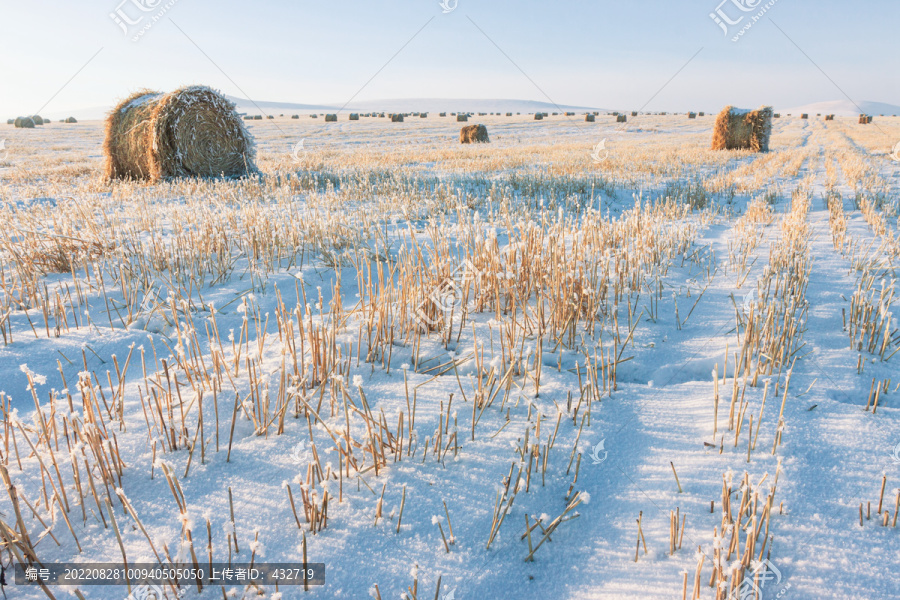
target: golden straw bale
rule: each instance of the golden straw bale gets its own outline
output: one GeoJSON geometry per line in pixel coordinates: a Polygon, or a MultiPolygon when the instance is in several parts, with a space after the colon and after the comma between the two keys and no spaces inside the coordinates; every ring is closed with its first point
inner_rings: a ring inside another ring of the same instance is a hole
{"type": "Polygon", "coordinates": [[[218,92],[205,86],[190,86],[165,94],[146,90],[138,92],[127,98],[111,111],[106,120],[104,151],[106,162],[105,174],[108,179],[126,178],[155,180],[178,177],[234,177],[256,172],[255,159],[255,143],[235,110],[235,105],[218,92]]]}
{"type": "Polygon", "coordinates": [[[773,112],[771,107],[762,107],[754,111],[738,109],[728,105],[718,115],[715,124],[712,143],[712,150],[735,149],[747,149],[757,152],[767,152],[769,148],[769,142],[771,134],[771,124],[773,112]]]}

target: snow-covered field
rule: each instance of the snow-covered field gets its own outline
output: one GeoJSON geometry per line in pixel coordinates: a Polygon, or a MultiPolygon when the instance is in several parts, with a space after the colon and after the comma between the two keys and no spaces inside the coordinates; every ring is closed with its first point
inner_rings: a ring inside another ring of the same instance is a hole
{"type": "Polygon", "coordinates": [[[900,119],[777,119],[770,154],[708,151],[713,117],[640,115],[618,125],[613,117],[473,117],[490,129],[491,145],[459,146],[456,119],[432,115],[400,122],[277,118],[248,125],[259,145],[260,178],[231,182],[108,183],[101,181],[101,123],[51,124],[35,130],[0,128],[6,151],[0,153],[0,389],[2,393],[0,531],[7,598],[126,598],[122,586],[30,587],[11,584],[10,560],[31,555],[41,562],[210,562],[303,562],[326,564],[324,587],[191,587],[183,597],[348,598],[695,598],[876,599],[900,596],[900,433],[896,262],[900,259],[900,164],[887,154],[900,137],[900,119]]]}

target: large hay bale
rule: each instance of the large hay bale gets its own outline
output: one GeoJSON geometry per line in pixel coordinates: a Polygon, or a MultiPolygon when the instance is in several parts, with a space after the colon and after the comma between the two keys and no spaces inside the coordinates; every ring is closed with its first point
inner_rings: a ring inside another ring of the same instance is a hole
{"type": "Polygon", "coordinates": [[[325,117],[325,122],[337,122],[337,115],[335,114],[326,114],[325,117]]]}
{"type": "Polygon", "coordinates": [[[592,114],[586,114],[585,117],[585,121],[588,122],[595,122],[595,116],[592,114]]]}
{"type": "Polygon", "coordinates": [[[71,117],[66,118],[64,122],[67,123],[77,123],[77,120],[73,117],[69,116],[71,117]]]}
{"type": "Polygon", "coordinates": [[[38,115],[33,115],[31,118],[33,121],[35,125],[43,125],[45,121],[44,122],[43,118],[38,115]]]}
{"type": "Polygon", "coordinates": [[[617,123],[623,123],[627,122],[627,117],[625,114],[621,114],[616,117],[617,123]]]}
{"type": "Polygon", "coordinates": [[[35,123],[31,117],[18,117],[14,122],[15,128],[35,128],[35,123]]]}
{"type": "Polygon", "coordinates": [[[482,123],[477,125],[471,125],[463,127],[460,133],[460,143],[464,144],[477,143],[489,143],[490,141],[487,129],[482,123]]]}
{"type": "Polygon", "coordinates": [[[457,122],[467,122],[468,120],[468,116],[469,115],[461,113],[457,115],[457,122]]]}
{"type": "Polygon", "coordinates": [[[391,115],[391,122],[404,122],[404,115],[400,114],[395,114],[391,115]]]}
{"type": "Polygon", "coordinates": [[[631,115],[632,117],[636,117],[638,116],[638,112],[636,111],[631,111],[631,115]]]}
{"type": "Polygon", "coordinates": [[[688,114],[688,118],[691,119],[696,119],[697,117],[697,113],[693,112],[689,112],[688,114]]]}
{"type": "Polygon", "coordinates": [[[145,90],[132,95],[113,109],[106,119],[104,150],[106,161],[106,175],[108,179],[127,178],[156,180],[177,177],[193,177],[242,176],[255,171],[255,144],[235,110],[235,105],[218,92],[205,86],[190,86],[166,94],[145,90]]]}
{"type": "Polygon", "coordinates": [[[769,141],[771,134],[772,108],[765,106],[753,111],[738,109],[728,105],[718,115],[715,124],[712,145],[712,150],[733,149],[747,149],[757,152],[767,152],[769,148],[769,141]]]}
{"type": "Polygon", "coordinates": [[[301,117],[297,114],[293,114],[291,117],[291,119],[298,119],[301,117]]]}
{"type": "Polygon", "coordinates": [[[349,116],[349,120],[352,121],[359,121],[360,119],[360,115],[355,113],[351,113],[349,116]]]}
{"type": "Polygon", "coordinates": [[[420,118],[426,118],[428,117],[428,113],[421,113],[419,114],[420,118]]]}
{"type": "Polygon", "coordinates": [[[544,117],[542,113],[535,113],[534,118],[534,120],[543,120],[544,117]]]}

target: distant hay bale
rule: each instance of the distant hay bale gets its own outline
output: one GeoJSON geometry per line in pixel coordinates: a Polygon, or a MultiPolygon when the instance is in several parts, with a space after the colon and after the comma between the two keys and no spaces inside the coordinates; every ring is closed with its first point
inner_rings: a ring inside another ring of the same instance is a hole
{"type": "Polygon", "coordinates": [[[349,120],[352,121],[359,121],[360,119],[360,115],[355,113],[351,113],[349,116],[349,120]]]}
{"type": "Polygon", "coordinates": [[[443,112],[439,113],[439,116],[442,117],[446,117],[447,115],[447,113],[446,112],[443,112]]]}
{"type": "Polygon", "coordinates": [[[262,120],[262,115],[256,115],[252,118],[255,120],[262,120]]]}
{"type": "Polygon", "coordinates": [[[688,118],[691,119],[696,119],[697,117],[697,113],[691,112],[688,113],[688,118]]]}
{"type": "Polygon", "coordinates": [[[457,122],[467,122],[468,120],[468,115],[460,113],[457,116],[457,122]]]}
{"type": "Polygon", "coordinates": [[[34,122],[35,125],[43,125],[45,121],[38,115],[33,115],[31,118],[34,122]]]}
{"type": "Polygon", "coordinates": [[[507,112],[506,115],[506,117],[512,117],[513,115],[513,113],[511,112],[507,112]]]}
{"type": "Polygon", "coordinates": [[[391,115],[391,122],[404,122],[404,116],[401,114],[395,114],[391,115]]]}
{"type": "Polygon", "coordinates": [[[701,117],[705,116],[705,112],[701,112],[703,111],[697,113],[699,117],[701,117]]]}
{"type": "Polygon", "coordinates": [[[771,133],[772,108],[765,106],[753,111],[737,109],[731,106],[726,106],[717,116],[713,135],[712,146],[713,150],[749,149],[755,152],[768,152],[771,133]]]}
{"type": "Polygon", "coordinates": [[[627,116],[624,114],[619,114],[621,115],[617,115],[617,123],[623,123],[627,122],[627,116]]]}
{"type": "Polygon", "coordinates": [[[825,115],[825,120],[828,121],[833,121],[835,115],[831,114],[827,114],[829,115],[825,115]]]}
{"type": "Polygon", "coordinates": [[[7,122],[8,125],[14,125],[15,123],[15,119],[8,119],[7,122]]]}
{"type": "Polygon", "coordinates": [[[204,86],[190,86],[165,94],[145,90],[132,95],[113,109],[106,118],[104,149],[106,164],[105,174],[108,179],[145,179],[156,180],[177,177],[230,177],[243,176],[256,171],[255,161],[255,144],[235,110],[235,105],[219,92],[204,86]]]}
{"type": "Polygon", "coordinates": [[[636,117],[638,116],[638,112],[636,111],[631,111],[631,115],[632,117],[636,117]]]}
{"type": "Polygon", "coordinates": [[[781,114],[779,113],[774,113],[773,116],[773,118],[781,118],[781,114]]]}
{"type": "Polygon", "coordinates": [[[337,122],[337,115],[335,114],[326,114],[325,117],[325,122],[337,122]]]}
{"type": "Polygon", "coordinates": [[[586,115],[585,116],[585,121],[588,122],[595,122],[595,116],[592,114],[588,114],[586,115]]]}
{"type": "Polygon", "coordinates": [[[17,117],[14,122],[14,126],[17,128],[31,128],[31,129],[35,128],[35,123],[31,117],[17,117]]]}
{"type": "Polygon", "coordinates": [[[293,114],[291,117],[291,119],[298,119],[301,117],[297,114],[293,114]]]}
{"type": "Polygon", "coordinates": [[[534,118],[534,120],[543,120],[543,118],[544,118],[542,113],[535,113],[534,118]]]}
{"type": "Polygon", "coordinates": [[[273,119],[276,118],[272,115],[267,115],[267,119],[273,119]]]}
{"type": "Polygon", "coordinates": [[[67,123],[77,123],[77,121],[74,117],[70,116],[71,117],[66,118],[64,122],[67,123]]]}
{"type": "Polygon", "coordinates": [[[421,113],[419,114],[420,118],[426,118],[428,117],[428,113],[421,113]]]}
{"type": "Polygon", "coordinates": [[[245,120],[254,120],[254,117],[251,115],[246,115],[242,118],[245,120]]]}
{"type": "Polygon", "coordinates": [[[464,144],[479,143],[489,143],[490,141],[487,129],[482,123],[477,125],[470,125],[462,128],[460,134],[460,143],[464,144]]]}
{"type": "Polygon", "coordinates": [[[802,119],[808,119],[809,117],[810,116],[806,113],[802,113],[800,117],[802,119]]]}

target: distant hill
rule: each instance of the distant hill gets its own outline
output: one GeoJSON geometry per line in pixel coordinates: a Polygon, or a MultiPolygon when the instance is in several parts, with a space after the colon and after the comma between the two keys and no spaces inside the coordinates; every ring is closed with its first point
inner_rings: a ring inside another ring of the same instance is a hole
{"type": "Polygon", "coordinates": [[[883,114],[887,116],[900,115],[900,106],[885,103],[869,101],[860,101],[855,103],[848,100],[837,100],[808,104],[803,106],[788,108],[778,108],[780,113],[800,114],[804,113],[813,114],[834,114],[838,116],[856,116],[862,113],[875,116],[883,114]]]}
{"type": "MultiPolygon", "coordinates": [[[[355,101],[343,108],[344,112],[509,112],[531,113],[536,112],[579,112],[604,110],[599,108],[567,105],[557,105],[547,102],[512,99],[460,99],[415,98],[355,101]]],[[[262,101],[253,102],[245,99],[229,96],[229,99],[237,104],[239,112],[260,113],[260,108],[267,113],[283,113],[336,112],[342,109],[343,104],[302,104],[262,101]]]]}

